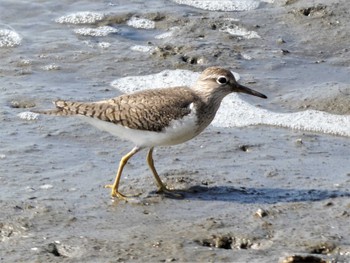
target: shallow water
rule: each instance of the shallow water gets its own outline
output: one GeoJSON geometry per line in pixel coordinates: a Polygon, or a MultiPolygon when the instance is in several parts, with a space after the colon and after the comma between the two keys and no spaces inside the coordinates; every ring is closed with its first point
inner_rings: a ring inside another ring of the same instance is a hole
{"type": "Polygon", "coordinates": [[[298,253],[312,254],[310,247],[330,243],[335,247],[331,252],[315,255],[348,263],[350,254],[348,229],[349,201],[349,138],[322,133],[265,126],[220,128],[212,126],[195,140],[179,146],[157,149],[155,153],[156,165],[163,179],[172,187],[190,190],[182,201],[163,198],[154,193],[155,187],[144,160],[145,153],[137,154],[128,165],[122,181],[122,190],[126,193],[141,192],[144,199],[134,205],[111,201],[103,185],[112,181],[118,160],[132,147],[128,143],[101,132],[73,118],[40,117],[36,120],[21,119],[17,114],[36,108],[52,107],[50,102],[57,98],[92,101],[116,96],[125,90],[116,90],[110,83],[124,77],[159,73],[164,70],[185,69],[196,72],[213,65],[228,67],[239,74],[241,83],[268,95],[268,101],[244,96],[238,97],[254,107],[276,113],[293,113],[311,109],[349,116],[349,88],[348,15],[342,11],[349,8],[347,1],[289,1],[261,2],[258,8],[241,12],[221,12],[199,9],[169,1],[68,1],[5,1],[0,3],[0,30],[7,29],[17,33],[21,40],[20,44],[0,48],[0,122],[0,178],[1,186],[0,242],[1,258],[4,262],[107,261],[202,261],[266,262],[298,253]],[[198,240],[208,239],[213,235],[229,235],[253,240],[252,249],[237,249],[231,250],[202,246],[198,240]],[[92,22],[77,19],[78,23],[58,23],[59,18],[77,18],[77,13],[86,11],[104,14],[102,18],[92,15],[92,22]],[[131,16],[155,22],[155,28],[145,29],[128,26],[131,16]],[[102,36],[88,36],[75,33],[82,29],[88,32],[107,26],[116,30],[102,36]],[[268,217],[257,218],[254,213],[261,208],[268,211],[268,217]],[[240,32],[256,32],[261,38],[248,38],[240,32]],[[147,52],[134,51],[133,46],[150,47],[147,52]],[[231,34],[224,30],[237,27],[246,29],[231,34]],[[58,256],[50,249],[53,243],[58,248],[58,256]],[[307,17],[299,10],[311,10],[307,17]],[[321,3],[325,8],[316,8],[321,3]],[[156,37],[164,33],[166,37],[156,37]]]}

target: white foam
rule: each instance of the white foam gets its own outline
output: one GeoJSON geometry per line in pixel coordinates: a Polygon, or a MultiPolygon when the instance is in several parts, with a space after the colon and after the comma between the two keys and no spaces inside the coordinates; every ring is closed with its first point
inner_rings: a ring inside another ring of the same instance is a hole
{"type": "Polygon", "coordinates": [[[156,39],[163,39],[171,37],[173,34],[173,32],[172,31],[169,31],[165,32],[161,34],[155,36],[156,39]]]}
{"type": "Polygon", "coordinates": [[[188,70],[182,70],[176,69],[178,70],[165,70],[159,73],[149,75],[141,76],[131,76],[122,78],[115,80],[110,85],[120,90],[125,93],[130,93],[139,90],[154,88],[170,87],[175,86],[188,86],[193,85],[196,80],[199,76],[199,74],[188,70]]]}
{"type": "Polygon", "coordinates": [[[320,132],[330,134],[346,136],[350,136],[350,116],[344,115],[336,115],[314,110],[309,110],[292,113],[277,113],[264,109],[255,107],[239,98],[239,95],[235,94],[231,94],[223,101],[215,119],[212,124],[219,127],[242,127],[252,125],[269,125],[308,131],[320,132]]]}
{"type": "Polygon", "coordinates": [[[241,21],[239,19],[230,17],[226,17],[228,18],[223,18],[224,21],[235,22],[241,21]]]}
{"type": "Polygon", "coordinates": [[[171,27],[169,30],[169,31],[163,33],[155,36],[156,39],[163,39],[168,38],[172,36],[173,36],[174,32],[177,30],[179,30],[179,27],[175,26],[176,27],[171,27]]]}
{"type": "Polygon", "coordinates": [[[107,42],[100,42],[100,44],[99,42],[97,46],[100,48],[105,49],[106,49],[110,47],[111,45],[111,43],[107,42]]]}
{"type": "MultiPolygon", "coordinates": [[[[350,136],[350,115],[336,115],[314,110],[309,110],[292,113],[279,113],[256,107],[241,99],[239,95],[235,94],[231,94],[225,98],[212,124],[218,127],[242,127],[252,125],[269,125],[308,131],[320,132],[330,134],[346,136],[350,136]]],[[[128,93],[151,88],[158,88],[176,86],[190,86],[196,81],[200,73],[183,70],[166,70],[159,73],[143,76],[133,76],[121,78],[113,81],[111,85],[123,92],[128,93]]],[[[263,90],[258,90],[263,93],[263,90]]]]}
{"type": "Polygon", "coordinates": [[[102,27],[92,28],[82,28],[74,29],[74,32],[77,34],[85,36],[102,37],[112,33],[116,33],[120,31],[120,30],[110,26],[100,26],[102,27]]]}
{"type": "Polygon", "coordinates": [[[155,22],[151,20],[143,18],[135,17],[131,17],[127,22],[126,24],[129,26],[136,28],[145,29],[154,29],[155,27],[155,22]]]}
{"type": "Polygon", "coordinates": [[[46,65],[42,67],[42,69],[47,71],[56,70],[60,70],[61,68],[61,67],[55,64],[48,64],[50,65],[46,65]]]}
{"type": "Polygon", "coordinates": [[[87,12],[78,12],[63,16],[56,19],[55,22],[59,23],[78,24],[93,24],[104,19],[105,17],[104,13],[85,11],[87,12]]]}
{"type": "Polygon", "coordinates": [[[252,56],[248,55],[250,54],[245,53],[241,53],[242,58],[246,60],[252,60],[253,59],[252,56]]]}
{"type": "Polygon", "coordinates": [[[17,116],[22,119],[27,120],[37,120],[39,118],[39,114],[31,112],[22,112],[17,115],[17,116]]]}
{"type": "Polygon", "coordinates": [[[49,184],[46,184],[42,185],[38,188],[46,190],[54,188],[53,187],[53,185],[49,184]]]}
{"type": "Polygon", "coordinates": [[[20,45],[22,40],[21,36],[16,32],[12,30],[6,29],[0,29],[0,47],[14,47],[20,45]]]}
{"type": "Polygon", "coordinates": [[[151,53],[155,48],[151,46],[137,45],[130,47],[131,50],[139,52],[147,53],[151,53]]]}
{"type": "Polygon", "coordinates": [[[257,9],[261,1],[257,0],[205,0],[172,0],[178,4],[182,4],[187,5],[206,10],[215,11],[243,11],[257,9]]]}
{"type": "Polygon", "coordinates": [[[229,33],[231,35],[242,37],[247,39],[258,38],[262,38],[254,31],[250,31],[242,27],[237,26],[237,25],[230,26],[224,25],[220,30],[220,31],[229,33]]]}

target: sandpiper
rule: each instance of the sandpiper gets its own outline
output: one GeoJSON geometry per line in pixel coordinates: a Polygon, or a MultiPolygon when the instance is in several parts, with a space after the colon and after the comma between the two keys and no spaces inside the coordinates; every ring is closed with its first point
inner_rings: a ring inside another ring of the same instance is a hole
{"type": "Polygon", "coordinates": [[[56,109],[44,111],[35,111],[38,113],[62,116],[78,115],[97,128],[108,132],[123,139],[130,141],[134,144],[134,148],[121,158],[116,176],[113,184],[107,184],[105,188],[111,188],[111,196],[126,200],[128,196],[121,194],[118,189],[123,169],[130,158],[142,149],[149,148],[147,156],[147,162],[155,178],[158,188],[158,192],[178,196],[172,193],[161,180],[155,168],[152,154],[155,146],[166,146],[179,144],[188,141],[202,132],[212,121],[224,97],[233,92],[241,92],[263,98],[268,98],[263,94],[237,83],[233,75],[229,70],[217,67],[210,67],[203,71],[196,83],[191,87],[176,87],[157,89],[151,89],[123,95],[108,100],[93,102],[75,102],[60,100],[55,101],[56,109]]]}

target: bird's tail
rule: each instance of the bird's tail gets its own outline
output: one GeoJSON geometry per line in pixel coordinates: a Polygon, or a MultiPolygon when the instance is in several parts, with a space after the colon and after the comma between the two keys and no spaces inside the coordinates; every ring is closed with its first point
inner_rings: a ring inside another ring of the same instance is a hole
{"type": "Polygon", "coordinates": [[[32,110],[32,112],[40,114],[52,115],[61,116],[67,116],[79,114],[79,113],[82,103],[76,102],[72,102],[62,100],[58,100],[53,102],[53,103],[56,107],[56,109],[44,110],[32,110]]]}

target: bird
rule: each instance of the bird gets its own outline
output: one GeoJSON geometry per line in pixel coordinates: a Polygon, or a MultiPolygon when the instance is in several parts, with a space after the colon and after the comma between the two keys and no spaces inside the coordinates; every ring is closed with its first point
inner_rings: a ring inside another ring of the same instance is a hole
{"type": "Polygon", "coordinates": [[[105,185],[105,188],[110,188],[112,197],[128,201],[132,196],[125,195],[118,190],[123,170],[129,159],[143,149],[148,149],[146,160],[156,182],[158,189],[157,193],[162,193],[176,197],[181,196],[165,185],[159,176],[154,164],[153,153],[154,147],[163,146],[169,146],[183,143],[199,135],[213,120],[224,97],[233,92],[244,93],[266,99],[266,95],[242,85],[238,83],[230,70],[219,67],[209,67],[202,72],[193,86],[183,86],[143,90],[128,94],[123,94],[117,97],[105,100],[93,102],[84,102],[57,100],[53,102],[56,108],[48,110],[38,110],[33,112],[43,114],[61,116],[78,116],[99,129],[125,140],[132,142],[134,147],[122,157],[113,183],[105,185]]]}

